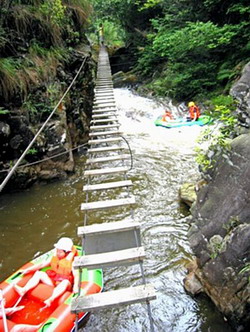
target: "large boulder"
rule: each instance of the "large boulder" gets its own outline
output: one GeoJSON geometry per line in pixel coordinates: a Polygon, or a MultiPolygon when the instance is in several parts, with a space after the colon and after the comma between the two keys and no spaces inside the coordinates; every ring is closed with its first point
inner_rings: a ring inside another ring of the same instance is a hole
{"type": "Polygon", "coordinates": [[[243,69],[241,77],[232,87],[230,91],[230,93],[238,102],[238,106],[237,110],[239,115],[239,118],[242,122],[244,124],[248,127],[250,127],[250,61],[243,69]]]}
{"type": "Polygon", "coordinates": [[[236,326],[242,323],[244,327],[250,324],[250,285],[249,281],[250,271],[250,206],[249,202],[250,194],[250,133],[239,136],[231,142],[231,150],[227,156],[222,156],[218,159],[213,171],[213,175],[211,180],[207,185],[202,187],[198,193],[196,202],[191,209],[193,218],[191,227],[189,231],[189,237],[192,248],[197,258],[198,268],[196,271],[196,275],[201,282],[205,291],[211,298],[218,307],[231,321],[236,326]]]}

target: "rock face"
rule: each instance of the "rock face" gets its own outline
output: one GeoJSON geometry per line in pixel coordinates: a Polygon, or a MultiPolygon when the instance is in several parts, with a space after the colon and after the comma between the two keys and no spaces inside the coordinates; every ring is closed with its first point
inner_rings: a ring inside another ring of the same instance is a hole
{"type": "Polygon", "coordinates": [[[198,268],[196,273],[206,292],[222,312],[236,325],[240,323],[246,325],[250,323],[250,317],[249,313],[250,303],[250,285],[249,281],[250,269],[244,273],[240,271],[250,263],[250,206],[249,202],[250,194],[250,134],[246,134],[238,137],[232,141],[232,148],[229,155],[225,160],[222,156],[213,171],[212,180],[198,192],[197,200],[195,205],[192,209],[193,220],[193,224],[190,229],[189,236],[191,246],[198,260],[198,268]]]}
{"type": "Polygon", "coordinates": [[[185,203],[188,207],[191,207],[192,205],[196,200],[197,194],[196,196],[195,187],[194,183],[184,183],[180,189],[179,192],[179,197],[181,201],[185,203]]]}
{"type": "MultiPolygon", "coordinates": [[[[58,80],[60,85],[69,86],[80,66],[83,60],[83,54],[87,59],[82,70],[72,89],[51,119],[26,156],[23,164],[35,163],[40,160],[45,159],[45,161],[28,167],[23,167],[19,168],[10,180],[4,190],[4,192],[21,189],[25,189],[37,181],[48,181],[58,179],[65,178],[68,172],[74,171],[74,159],[71,149],[86,143],[89,129],[89,121],[91,113],[94,91],[94,76],[95,64],[92,59],[90,51],[85,53],[73,51],[71,58],[64,68],[60,66],[57,70],[57,76],[55,79],[55,85],[58,80]]],[[[4,180],[8,170],[20,156],[49,115],[53,108],[48,106],[48,94],[47,89],[43,86],[36,86],[32,92],[32,105],[41,105],[37,111],[23,111],[22,105],[8,104],[0,104],[0,183],[4,180]]]]}
{"type": "Polygon", "coordinates": [[[242,74],[242,75],[238,82],[232,86],[230,93],[239,103],[238,110],[239,118],[243,124],[245,124],[249,129],[250,125],[250,61],[244,68],[242,74]]]}
{"type": "MultiPolygon", "coordinates": [[[[231,141],[231,150],[226,154],[221,155],[209,175],[211,180],[198,191],[196,203],[191,207],[192,217],[192,222],[189,232],[189,238],[191,246],[197,259],[197,267],[188,273],[194,273],[203,286],[203,290],[207,293],[219,309],[229,320],[237,331],[249,330],[250,322],[250,199],[250,133],[247,129],[244,134],[231,141]]],[[[238,112],[239,118],[244,127],[249,128],[250,110],[250,63],[244,67],[242,78],[231,88],[231,94],[239,101],[238,112]]]]}

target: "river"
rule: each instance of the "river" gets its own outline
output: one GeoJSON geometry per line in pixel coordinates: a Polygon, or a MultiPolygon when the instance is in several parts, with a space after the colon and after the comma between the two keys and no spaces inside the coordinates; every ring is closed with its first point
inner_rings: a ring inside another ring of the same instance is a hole
{"type": "MultiPolygon", "coordinates": [[[[141,223],[142,242],[146,252],[144,266],[147,282],[153,284],[157,293],[157,299],[151,302],[152,313],[155,324],[155,331],[174,332],[192,331],[231,332],[230,328],[216,308],[204,294],[193,298],[184,291],[183,282],[186,272],[185,264],[193,258],[187,237],[190,217],[188,211],[179,203],[178,191],[182,183],[199,179],[198,167],[195,161],[193,149],[196,143],[196,139],[202,129],[198,126],[182,128],[170,129],[155,126],[153,121],[167,106],[149,99],[138,96],[126,89],[115,89],[115,93],[121,127],[133,153],[133,167],[129,172],[127,177],[133,181],[133,193],[137,199],[134,214],[135,220],[141,223]]],[[[83,216],[80,210],[80,204],[85,201],[82,186],[84,182],[83,173],[85,156],[79,156],[75,174],[66,180],[42,185],[36,185],[29,189],[20,193],[0,195],[0,228],[1,234],[0,249],[1,253],[0,264],[0,279],[2,280],[28,260],[51,248],[60,236],[70,236],[77,244],[76,227],[83,224],[83,216]]],[[[91,315],[83,331],[91,332],[98,331],[106,332],[149,331],[149,324],[146,307],[143,303],[97,312],[91,315]]],[[[108,269],[104,271],[104,282],[106,291],[140,283],[140,272],[137,266],[108,269]]],[[[98,215],[98,222],[122,220],[123,216],[114,210],[98,215]]],[[[170,105],[171,110],[175,113],[179,110],[170,105]]]]}

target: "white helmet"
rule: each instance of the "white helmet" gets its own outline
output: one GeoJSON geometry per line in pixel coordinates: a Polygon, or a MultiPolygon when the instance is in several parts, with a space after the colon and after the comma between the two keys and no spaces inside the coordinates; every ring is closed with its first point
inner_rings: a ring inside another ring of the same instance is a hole
{"type": "Polygon", "coordinates": [[[63,238],[60,238],[58,242],[55,245],[54,243],[54,247],[57,249],[60,249],[66,251],[71,251],[73,246],[73,242],[70,238],[66,237],[61,237],[63,238]]]}

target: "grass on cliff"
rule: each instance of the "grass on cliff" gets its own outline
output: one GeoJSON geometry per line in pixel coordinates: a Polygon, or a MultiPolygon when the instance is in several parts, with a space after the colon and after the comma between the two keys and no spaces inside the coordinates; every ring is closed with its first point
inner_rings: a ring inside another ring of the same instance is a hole
{"type": "Polygon", "coordinates": [[[56,75],[58,65],[69,59],[70,49],[84,41],[84,30],[92,9],[91,4],[86,0],[57,0],[53,1],[47,0],[31,0],[23,2],[15,1],[5,1],[0,10],[0,52],[6,55],[0,59],[0,94],[6,102],[10,101],[15,95],[23,100],[33,86],[53,80],[56,75]],[[9,52],[10,47],[12,51],[9,52]]]}

